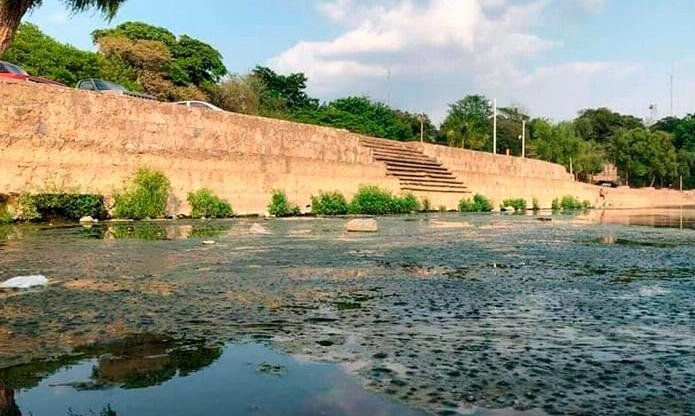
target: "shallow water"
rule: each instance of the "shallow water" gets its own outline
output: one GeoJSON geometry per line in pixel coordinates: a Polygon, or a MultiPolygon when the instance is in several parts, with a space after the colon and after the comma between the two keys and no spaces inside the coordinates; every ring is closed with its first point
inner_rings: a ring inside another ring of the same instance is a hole
{"type": "MultiPolygon", "coordinates": [[[[260,221],[272,235],[249,234],[253,220],[102,225],[87,227],[0,227],[0,281],[19,275],[45,274],[52,283],[47,289],[0,293],[0,368],[32,363],[0,372],[0,379],[10,388],[20,406],[37,406],[50,397],[55,406],[32,414],[65,414],[68,407],[99,412],[108,403],[117,411],[140,396],[142,401],[191,402],[173,393],[230,384],[223,375],[257,393],[232,395],[222,405],[254,410],[252,397],[268,390],[255,363],[245,373],[237,371],[246,354],[272,357],[268,368],[272,373],[276,362],[291,368],[307,366],[303,378],[323,377],[322,388],[337,389],[322,409],[332,415],[345,397],[365,397],[373,413],[404,414],[406,408],[443,414],[695,414],[695,232],[688,228],[694,211],[590,212],[587,216],[554,216],[549,223],[532,216],[455,214],[380,218],[379,234],[345,234],[343,218],[260,221]],[[163,380],[156,389],[126,389],[121,379],[99,387],[97,396],[82,385],[47,387],[61,383],[85,382],[86,369],[114,354],[93,346],[124,339],[129,334],[157,334],[173,341],[155,358],[198,344],[220,349],[222,356],[194,373],[163,380]],[[69,378],[61,367],[69,356],[69,378]],[[202,240],[214,240],[216,245],[202,245],[202,240]]],[[[291,371],[271,375],[281,387],[313,403],[325,391],[312,384],[298,383],[291,371]]],[[[283,414],[319,414],[295,402],[281,401],[283,414]]],[[[220,413],[201,399],[198,413],[220,413]]],[[[153,414],[131,407],[119,414],[153,414]]],[[[279,414],[278,408],[264,403],[266,414],[279,414]]]]}

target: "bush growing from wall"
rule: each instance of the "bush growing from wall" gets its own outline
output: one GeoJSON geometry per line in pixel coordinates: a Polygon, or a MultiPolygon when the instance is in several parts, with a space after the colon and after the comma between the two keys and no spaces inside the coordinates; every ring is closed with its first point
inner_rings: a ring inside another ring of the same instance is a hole
{"type": "Polygon", "coordinates": [[[481,194],[475,194],[473,200],[466,198],[462,199],[459,203],[459,212],[489,212],[493,210],[492,202],[481,194]]]}
{"type": "Polygon", "coordinates": [[[429,198],[425,197],[423,197],[421,201],[421,208],[423,212],[431,212],[432,210],[431,202],[429,198]]]}
{"type": "Polygon", "coordinates": [[[318,196],[312,196],[311,203],[312,213],[319,215],[325,215],[329,216],[334,215],[344,215],[348,213],[349,209],[349,205],[343,194],[338,191],[330,192],[324,192],[320,191],[318,196]]]}
{"type": "Polygon", "coordinates": [[[3,208],[4,209],[0,209],[0,225],[11,224],[14,220],[13,216],[10,212],[3,208]]]}
{"type": "Polygon", "coordinates": [[[558,202],[553,204],[553,209],[557,210],[568,211],[574,211],[585,210],[591,208],[591,202],[587,201],[581,201],[577,198],[571,195],[566,195],[560,200],[555,200],[558,202]]]}
{"type": "Polygon", "coordinates": [[[527,203],[525,199],[521,198],[517,198],[513,199],[508,199],[504,200],[501,207],[503,210],[507,210],[508,208],[512,208],[516,212],[523,212],[527,210],[527,203]]]}
{"type": "Polygon", "coordinates": [[[120,218],[126,218],[139,220],[149,218],[160,218],[165,216],[168,197],[171,189],[171,185],[168,179],[162,172],[151,170],[147,168],[141,168],[136,173],[130,184],[126,185],[125,189],[119,192],[114,193],[115,204],[113,208],[114,216],[120,218]]]}
{"type": "Polygon", "coordinates": [[[532,208],[534,212],[537,212],[541,210],[541,208],[539,202],[537,198],[533,198],[532,203],[532,208]]]}
{"type": "Polygon", "coordinates": [[[23,219],[29,221],[60,219],[76,221],[83,217],[88,216],[97,219],[104,219],[108,217],[108,213],[105,206],[103,195],[89,194],[53,193],[49,193],[29,194],[27,193],[20,196],[19,201],[19,208],[23,219]]]}
{"type": "Polygon", "coordinates": [[[205,187],[194,192],[189,192],[187,199],[191,207],[191,216],[194,218],[228,218],[233,216],[234,214],[233,210],[229,202],[217,196],[210,190],[205,187]]]}
{"type": "Polygon", "coordinates": [[[351,201],[349,208],[350,214],[375,215],[398,214],[404,214],[419,211],[421,207],[420,203],[416,196],[411,193],[406,194],[400,197],[395,196],[388,190],[380,188],[376,186],[361,186],[351,201]]]}
{"type": "Polygon", "coordinates": [[[298,206],[289,202],[285,191],[281,190],[274,190],[272,196],[270,204],[268,206],[268,211],[270,215],[277,217],[286,217],[299,215],[301,212],[298,206]]]}
{"type": "Polygon", "coordinates": [[[552,211],[558,211],[561,209],[561,205],[560,200],[559,198],[554,198],[556,199],[553,199],[551,206],[552,211]]]}

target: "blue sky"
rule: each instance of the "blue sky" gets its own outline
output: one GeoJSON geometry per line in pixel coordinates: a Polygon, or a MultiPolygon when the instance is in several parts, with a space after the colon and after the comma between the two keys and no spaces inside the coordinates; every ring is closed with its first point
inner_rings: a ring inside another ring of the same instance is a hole
{"type": "Polygon", "coordinates": [[[592,106],[606,106],[642,117],[649,117],[648,105],[656,103],[659,117],[670,114],[669,78],[673,68],[675,75],[675,113],[695,113],[695,0],[292,0],[212,0],[197,2],[177,0],[128,0],[112,23],[106,22],[96,13],[69,15],[59,0],[45,0],[43,5],[25,18],[58,40],[91,49],[90,31],[134,19],[166,27],[177,34],[187,34],[208,42],[221,51],[231,72],[243,72],[260,63],[283,72],[305,72],[310,76],[309,92],[325,100],[347,95],[368,95],[414,112],[427,112],[440,121],[449,103],[471,92],[497,98],[500,103],[520,105],[536,116],[547,116],[557,120],[573,117],[580,109],[592,106]]]}

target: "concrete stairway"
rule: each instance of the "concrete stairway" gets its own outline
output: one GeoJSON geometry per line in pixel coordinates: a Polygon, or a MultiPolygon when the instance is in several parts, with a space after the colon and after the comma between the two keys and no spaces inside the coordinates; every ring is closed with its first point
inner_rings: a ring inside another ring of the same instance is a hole
{"type": "Polygon", "coordinates": [[[387,175],[396,177],[400,181],[401,191],[422,192],[469,193],[467,187],[450,171],[435,159],[426,155],[415,147],[407,143],[390,140],[369,138],[362,138],[360,141],[361,145],[371,149],[374,160],[386,164],[387,175]]]}

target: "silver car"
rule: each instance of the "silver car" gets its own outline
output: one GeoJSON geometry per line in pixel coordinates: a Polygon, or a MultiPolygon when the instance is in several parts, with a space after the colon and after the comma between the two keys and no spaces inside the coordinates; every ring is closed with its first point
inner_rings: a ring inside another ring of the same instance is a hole
{"type": "Polygon", "coordinates": [[[214,111],[223,111],[223,110],[216,106],[212,104],[206,102],[200,101],[183,101],[174,103],[176,105],[185,106],[191,108],[197,108],[214,111]]]}
{"type": "Polygon", "coordinates": [[[124,87],[116,83],[109,81],[98,79],[86,79],[78,82],[76,88],[80,90],[86,90],[109,94],[129,96],[139,98],[153,100],[158,100],[153,95],[130,91],[124,87]]]}

